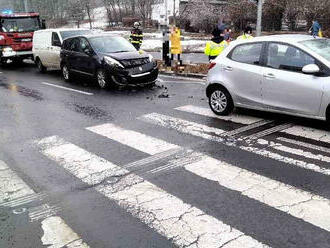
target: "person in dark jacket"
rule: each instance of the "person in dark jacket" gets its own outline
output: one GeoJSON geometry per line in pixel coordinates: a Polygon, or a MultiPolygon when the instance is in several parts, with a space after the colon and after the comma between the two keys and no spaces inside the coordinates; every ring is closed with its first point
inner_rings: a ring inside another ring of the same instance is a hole
{"type": "Polygon", "coordinates": [[[317,20],[314,20],[312,25],[310,29],[311,33],[314,37],[320,36],[321,38],[321,35],[322,37],[321,26],[317,20]]]}
{"type": "Polygon", "coordinates": [[[141,29],[140,28],[140,23],[135,21],[133,29],[132,28],[130,38],[129,40],[132,44],[137,50],[140,50],[142,44],[143,38],[143,33],[141,29]]]}

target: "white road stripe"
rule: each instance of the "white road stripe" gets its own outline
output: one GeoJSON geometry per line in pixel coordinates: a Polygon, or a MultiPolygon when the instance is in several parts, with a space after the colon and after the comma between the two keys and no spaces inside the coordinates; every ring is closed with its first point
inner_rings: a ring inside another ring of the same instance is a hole
{"type": "MultiPolygon", "coordinates": [[[[243,195],[268,205],[321,228],[330,231],[330,200],[310,193],[280,182],[240,168],[218,160],[206,155],[196,152],[192,152],[189,150],[183,158],[177,157],[164,166],[155,169],[150,173],[155,173],[164,170],[183,166],[187,170],[201,177],[217,182],[222,186],[239,192],[243,195]]],[[[135,136],[128,136],[125,140],[125,145],[135,148],[135,136]]],[[[139,142],[142,144],[147,142],[151,138],[141,134],[139,142]]],[[[147,147],[140,147],[140,151],[154,156],[147,147]]],[[[153,144],[157,146],[157,142],[161,146],[165,141],[159,139],[153,138],[153,144]]],[[[119,139],[111,138],[119,142],[119,139]]]]}
{"type": "Polygon", "coordinates": [[[191,113],[208,117],[217,118],[222,120],[229,121],[236,123],[244,124],[249,125],[260,121],[263,119],[259,118],[235,114],[233,114],[229,116],[218,116],[213,113],[209,108],[195,106],[191,105],[186,105],[188,106],[184,106],[176,108],[176,110],[191,113]]]}
{"type": "MultiPolygon", "coordinates": [[[[42,222],[42,227],[44,234],[41,239],[44,245],[50,248],[68,247],[69,248],[87,248],[89,247],[71,228],[67,226],[61,218],[52,216],[53,217],[46,217],[42,222]]],[[[0,203],[11,201],[20,202],[16,199],[28,197],[32,195],[36,195],[34,191],[20,178],[2,161],[0,159],[0,203]]],[[[37,213],[32,211],[32,219],[35,218],[40,219],[40,217],[45,217],[45,213],[41,212],[37,213]]]]}
{"type": "Polygon", "coordinates": [[[213,134],[219,137],[218,137],[222,142],[224,138],[220,138],[220,137],[225,131],[221,129],[217,128],[210,127],[205,125],[192,122],[177,118],[164,115],[156,113],[151,113],[138,118],[144,121],[149,122],[153,124],[157,124],[161,126],[167,127],[171,127],[181,132],[205,138],[212,137],[216,137],[211,134],[213,134]]]}
{"type": "Polygon", "coordinates": [[[306,158],[317,160],[324,162],[330,163],[330,157],[325,156],[320,154],[317,154],[317,155],[310,152],[307,152],[301,149],[293,148],[286,146],[280,143],[276,143],[271,141],[268,141],[261,139],[257,141],[259,144],[266,145],[276,150],[292,154],[305,157],[306,158]]]}
{"type": "Polygon", "coordinates": [[[131,173],[124,169],[90,153],[77,146],[71,144],[56,136],[53,136],[37,142],[40,146],[42,153],[62,166],[75,176],[90,185],[104,180],[103,175],[116,176],[117,182],[110,185],[99,185],[95,189],[110,199],[114,200],[120,206],[137,218],[156,231],[174,242],[178,247],[196,247],[205,248],[222,247],[226,248],[233,247],[268,247],[237,230],[208,215],[199,209],[183,202],[183,201],[140,177],[131,173]],[[89,180],[92,176],[95,180],[93,181],[89,180]],[[103,173],[100,173],[100,168],[102,168],[103,173]],[[118,178],[121,173],[122,177],[118,178]]]}
{"type": "Polygon", "coordinates": [[[129,145],[126,143],[129,142],[130,146],[137,150],[143,151],[148,149],[148,153],[153,155],[159,153],[173,149],[177,149],[178,146],[165,142],[158,142],[158,140],[152,137],[136,132],[125,129],[122,128],[113,124],[103,124],[105,125],[95,126],[86,129],[98,134],[117,141],[125,145],[129,145]],[[143,140],[145,142],[140,142],[143,140]]]}
{"type": "Polygon", "coordinates": [[[42,221],[42,228],[44,233],[41,239],[44,245],[48,248],[58,248],[62,247],[73,248],[86,248],[90,247],[71,229],[60,217],[53,216],[55,217],[49,217],[42,221]]]}
{"type": "Polygon", "coordinates": [[[323,142],[330,143],[330,132],[328,131],[311,128],[307,127],[299,126],[294,126],[281,132],[289,134],[296,136],[298,136],[323,142]]]}
{"type": "Polygon", "coordinates": [[[262,137],[267,136],[274,133],[290,128],[292,125],[293,124],[284,123],[286,124],[278,125],[273,127],[251,135],[244,137],[244,139],[256,140],[257,139],[262,137]]]}
{"type": "Polygon", "coordinates": [[[91,96],[95,94],[83,91],[77,90],[71,88],[65,87],[58,85],[53,84],[45,82],[43,82],[40,84],[47,85],[52,87],[59,88],[65,90],[74,92],[82,94],[91,96]]]}
{"type": "Polygon", "coordinates": [[[321,146],[319,146],[308,143],[295,140],[282,137],[279,137],[276,139],[287,143],[293,144],[307,148],[308,148],[319,151],[327,153],[330,153],[330,148],[325,147],[321,146]]]}
{"type": "MultiPolygon", "coordinates": [[[[237,146],[231,142],[226,142],[223,138],[204,132],[210,127],[180,119],[154,113],[151,114],[148,114],[138,118],[143,121],[164,127],[176,130],[183,133],[192,135],[198,137],[232,146],[237,146]],[[185,126],[190,127],[185,129],[185,126]]],[[[326,175],[330,175],[330,169],[326,169],[314,164],[305,162],[305,161],[298,160],[283,156],[279,154],[255,147],[251,146],[246,146],[242,145],[237,147],[243,150],[254,153],[261,156],[272,159],[292,165],[305,169],[313,171],[326,175]]],[[[213,131],[215,134],[216,132],[214,129],[213,131]]],[[[219,130],[220,133],[223,130],[219,130]]]]}

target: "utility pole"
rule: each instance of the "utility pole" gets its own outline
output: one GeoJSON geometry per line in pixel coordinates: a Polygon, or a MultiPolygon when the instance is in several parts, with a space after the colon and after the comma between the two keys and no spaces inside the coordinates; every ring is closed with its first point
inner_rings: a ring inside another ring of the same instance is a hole
{"type": "Polygon", "coordinates": [[[257,32],[256,36],[261,36],[262,24],[262,14],[263,0],[259,0],[257,1],[258,3],[258,8],[257,19],[257,23],[256,32],[257,32]]]}
{"type": "Polygon", "coordinates": [[[29,0],[24,0],[24,6],[25,12],[29,12],[28,3],[27,1],[29,0]]]}
{"type": "Polygon", "coordinates": [[[173,22],[174,26],[176,26],[176,0],[173,0],[173,20],[174,24],[173,22]]]}
{"type": "Polygon", "coordinates": [[[168,23],[168,0],[166,0],[164,1],[165,7],[165,24],[167,27],[168,23]]]}

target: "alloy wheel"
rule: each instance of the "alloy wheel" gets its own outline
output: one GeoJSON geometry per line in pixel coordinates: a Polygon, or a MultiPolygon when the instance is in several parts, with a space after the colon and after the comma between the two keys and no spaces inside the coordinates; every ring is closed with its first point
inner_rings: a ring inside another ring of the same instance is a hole
{"type": "Polygon", "coordinates": [[[228,100],[225,94],[220,90],[215,90],[212,94],[210,98],[210,104],[213,110],[216,112],[220,113],[225,111],[227,107],[228,103],[228,100]]]}
{"type": "Polygon", "coordinates": [[[103,70],[99,70],[97,73],[97,80],[100,87],[101,88],[105,88],[107,85],[105,72],[103,70]]]}
{"type": "Polygon", "coordinates": [[[69,80],[70,78],[70,77],[68,68],[65,64],[62,69],[63,76],[65,80],[69,80]]]}

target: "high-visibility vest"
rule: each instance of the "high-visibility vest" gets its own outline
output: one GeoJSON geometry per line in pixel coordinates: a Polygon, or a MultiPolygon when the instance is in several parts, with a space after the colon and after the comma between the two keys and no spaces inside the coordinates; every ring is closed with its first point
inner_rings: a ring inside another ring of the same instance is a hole
{"type": "Polygon", "coordinates": [[[181,36],[180,29],[177,28],[176,30],[172,31],[171,36],[170,34],[171,48],[171,54],[181,54],[182,52],[181,40],[181,36]]]}
{"type": "Polygon", "coordinates": [[[223,51],[229,44],[227,41],[223,41],[220,43],[216,43],[212,41],[208,41],[204,50],[204,53],[209,56],[216,56],[220,55],[223,51]]]}
{"type": "Polygon", "coordinates": [[[248,35],[244,34],[242,35],[238,37],[237,36],[237,40],[246,40],[251,39],[254,37],[252,35],[248,35]]]}

